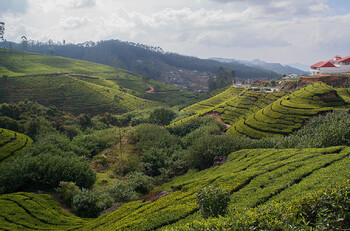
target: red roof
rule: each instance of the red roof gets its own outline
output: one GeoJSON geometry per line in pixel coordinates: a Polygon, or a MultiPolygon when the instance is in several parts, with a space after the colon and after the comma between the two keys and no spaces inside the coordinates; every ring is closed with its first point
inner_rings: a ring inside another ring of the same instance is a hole
{"type": "Polygon", "coordinates": [[[348,56],[341,59],[335,61],[337,62],[350,62],[350,56],[348,56]]]}
{"type": "Polygon", "coordinates": [[[341,59],[342,58],[338,55],[337,55],[333,58],[337,59],[341,59]]]}
{"type": "Polygon", "coordinates": [[[326,67],[335,67],[335,65],[334,65],[329,61],[326,62],[322,61],[320,62],[319,62],[311,66],[311,67],[315,68],[326,67]]]}

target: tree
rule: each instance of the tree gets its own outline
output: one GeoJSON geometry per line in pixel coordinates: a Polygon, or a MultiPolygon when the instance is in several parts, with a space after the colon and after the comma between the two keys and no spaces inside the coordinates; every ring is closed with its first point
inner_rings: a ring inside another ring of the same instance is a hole
{"type": "Polygon", "coordinates": [[[5,26],[5,23],[4,22],[0,22],[0,39],[4,41],[5,26]]]}
{"type": "Polygon", "coordinates": [[[28,41],[26,37],[27,36],[23,36],[21,37],[22,43],[21,41],[23,51],[27,50],[28,45],[28,41]]]}

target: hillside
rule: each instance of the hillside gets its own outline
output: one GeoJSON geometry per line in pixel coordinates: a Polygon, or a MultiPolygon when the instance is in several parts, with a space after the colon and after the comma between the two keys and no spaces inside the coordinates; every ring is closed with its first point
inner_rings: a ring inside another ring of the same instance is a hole
{"type": "Polygon", "coordinates": [[[0,163],[6,161],[8,161],[14,158],[24,152],[31,146],[33,142],[32,139],[27,136],[23,134],[12,131],[6,129],[0,128],[0,163]]]}
{"type": "Polygon", "coordinates": [[[219,58],[212,58],[210,59],[225,63],[239,63],[244,64],[251,67],[258,67],[262,68],[279,73],[280,74],[294,74],[303,75],[307,73],[306,71],[293,67],[289,65],[283,65],[279,63],[269,63],[258,59],[250,60],[252,61],[244,60],[227,59],[219,58]]]}
{"type": "Polygon", "coordinates": [[[260,138],[268,136],[282,135],[286,135],[300,128],[307,119],[312,116],[339,108],[349,108],[349,103],[339,96],[335,89],[321,82],[316,82],[304,88],[289,95],[285,96],[243,119],[234,124],[229,129],[227,133],[231,135],[244,135],[253,138],[260,138]]]}
{"type": "Polygon", "coordinates": [[[350,159],[350,149],[346,147],[332,147],[320,149],[263,149],[243,150],[229,154],[229,161],[221,166],[214,167],[203,171],[193,171],[179,177],[157,189],[158,190],[171,190],[172,193],[153,202],[147,202],[137,201],[125,204],[113,212],[102,216],[96,219],[82,219],[64,212],[46,195],[39,195],[28,193],[7,194],[0,196],[1,219],[0,228],[6,230],[27,230],[31,229],[60,230],[70,230],[74,229],[91,230],[169,230],[192,222],[200,219],[196,202],[196,190],[209,185],[226,187],[230,192],[231,201],[229,205],[230,209],[235,208],[236,213],[245,213],[245,208],[257,208],[272,202],[282,202],[295,200],[306,196],[314,191],[328,187],[335,182],[340,182],[350,177],[350,172],[348,166],[350,159]]]}
{"type": "Polygon", "coordinates": [[[152,80],[144,81],[141,77],[121,69],[116,70],[111,67],[85,61],[76,60],[55,56],[42,55],[31,53],[27,53],[5,50],[0,50],[0,86],[0,103],[17,102],[27,100],[33,100],[47,106],[53,105],[76,114],[83,113],[96,114],[108,111],[118,113],[126,112],[132,110],[153,107],[161,104],[154,101],[160,101],[171,106],[178,105],[187,105],[195,102],[199,100],[204,99],[205,95],[192,92],[182,91],[176,88],[162,84],[152,80]],[[145,92],[151,87],[156,90],[150,93],[145,92]]]}
{"type": "MultiPolygon", "coordinates": [[[[97,43],[89,42],[78,44],[53,44],[33,43],[28,47],[28,51],[44,54],[49,54],[51,53],[65,57],[89,61],[112,66],[116,65],[112,62],[117,59],[118,67],[137,73],[149,75],[153,79],[172,85],[181,87],[183,89],[188,89],[188,87],[195,90],[205,90],[208,73],[217,71],[221,65],[226,69],[235,71],[238,78],[246,79],[279,78],[280,74],[270,70],[256,66],[252,67],[239,63],[233,63],[227,64],[207,59],[202,59],[173,53],[165,52],[159,47],[154,47],[117,40],[98,41],[97,43]]],[[[18,50],[22,50],[21,44],[14,44],[14,48],[18,50]]]]}

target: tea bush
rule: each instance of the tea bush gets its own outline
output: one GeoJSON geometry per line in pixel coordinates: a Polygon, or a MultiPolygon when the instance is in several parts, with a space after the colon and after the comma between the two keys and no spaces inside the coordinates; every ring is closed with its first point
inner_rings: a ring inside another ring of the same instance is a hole
{"type": "Polygon", "coordinates": [[[197,201],[200,212],[203,218],[214,217],[223,216],[227,213],[227,209],[230,201],[230,195],[229,191],[225,189],[220,187],[215,187],[209,186],[201,189],[197,191],[197,201]]]}

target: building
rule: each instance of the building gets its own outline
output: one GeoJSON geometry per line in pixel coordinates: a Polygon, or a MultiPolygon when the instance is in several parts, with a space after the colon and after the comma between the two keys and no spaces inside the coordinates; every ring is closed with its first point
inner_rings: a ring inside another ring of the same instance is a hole
{"type": "Polygon", "coordinates": [[[348,56],[344,58],[342,58],[338,55],[331,60],[327,61],[322,61],[312,65],[310,69],[311,75],[324,74],[331,74],[346,73],[350,73],[350,56],[348,56]]]}

